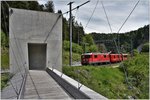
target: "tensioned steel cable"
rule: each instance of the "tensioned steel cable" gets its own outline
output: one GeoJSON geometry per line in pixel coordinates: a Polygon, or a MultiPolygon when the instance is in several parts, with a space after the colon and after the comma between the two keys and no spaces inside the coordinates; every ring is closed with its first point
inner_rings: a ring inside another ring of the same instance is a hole
{"type": "MultiPolygon", "coordinates": [[[[18,51],[19,49],[19,48],[16,42],[16,38],[14,33],[12,32],[14,36],[15,40],[15,44],[16,44],[18,51]]],[[[18,99],[21,89],[20,87],[19,94],[15,89],[16,95],[17,93],[17,97],[18,99]]],[[[29,72],[28,70],[28,72],[34,86],[35,87],[35,85],[31,76],[29,72]]],[[[22,63],[24,67],[25,71],[25,73],[26,73],[26,69],[23,63],[22,63]]],[[[39,98],[40,98],[38,93],[36,89],[36,87],[35,89],[36,91],[39,98]]],[[[22,56],[20,54],[20,56],[22,60],[22,56]]],[[[22,53],[23,51],[21,47],[22,53]]],[[[11,84],[13,85],[12,82],[11,84]]],[[[13,87],[15,90],[14,86],[13,87]]],[[[8,5],[8,7],[9,7],[9,6],[8,5]]],[[[24,54],[24,53],[23,52],[23,54],[24,54]]],[[[28,74],[26,74],[26,75],[27,75],[28,74]]],[[[24,76],[24,78],[25,78],[25,77],[24,76]]],[[[10,81],[11,81],[11,80],[10,79],[10,81]]],[[[22,82],[23,84],[23,81],[22,82]]]]}
{"type": "Polygon", "coordinates": [[[140,0],[138,0],[134,7],[130,13],[125,20],[119,29],[117,33],[119,33],[122,28],[129,18],[137,6],[139,4],[140,0]]]}
{"type": "Polygon", "coordinates": [[[46,42],[50,34],[53,30],[59,19],[62,15],[59,15],[52,27],[46,37],[44,41],[44,44],[46,42]]]}
{"type": "MultiPolygon", "coordinates": [[[[140,0],[139,0],[134,7],[126,19],[122,25],[119,29],[117,33],[119,33],[119,32],[127,21],[130,16],[131,15],[138,4],[140,0]]],[[[132,87],[131,86],[128,81],[127,73],[124,67],[123,63],[121,63],[121,65],[123,68],[125,74],[126,80],[126,81],[128,85],[128,86],[132,87]]],[[[117,49],[118,54],[120,54],[120,51],[119,50],[115,39],[113,39],[117,49]]],[[[108,16],[107,19],[107,20],[109,24],[110,30],[111,28],[110,24],[108,18],[108,16]]],[[[105,7],[104,9],[104,5],[103,7],[104,11],[106,12],[105,7]]],[[[107,17],[107,14],[108,13],[104,13],[106,14],[107,17]]],[[[103,3],[102,4],[103,6],[103,3]]],[[[119,58],[120,58],[120,57],[119,56],[119,58]]]]}
{"type": "Polygon", "coordinates": [[[93,16],[96,9],[99,2],[99,0],[97,0],[96,4],[94,8],[90,17],[86,25],[85,24],[85,29],[86,29],[92,17],[93,16]]]}
{"type": "MultiPolygon", "coordinates": [[[[139,3],[141,1],[139,0],[137,2],[127,17],[119,29],[117,33],[119,33],[122,28],[125,24],[133,12],[139,3]]],[[[129,87],[130,86],[131,88],[131,86],[128,81],[127,73],[124,67],[123,63],[121,63],[122,66],[125,73],[126,80],[129,87]]],[[[119,55],[120,53],[119,48],[118,50],[119,55]]]]}
{"type": "MultiPolygon", "coordinates": [[[[8,29],[6,23],[6,19],[4,13],[5,11],[3,10],[5,10],[3,6],[3,4],[1,4],[2,8],[2,10],[4,21],[5,29],[7,32],[8,35],[8,29]]],[[[5,2],[7,3],[6,0],[5,2]]],[[[8,7],[8,9],[9,9],[9,8],[8,7]]]]}
{"type": "MultiPolygon", "coordinates": [[[[22,64],[24,67],[26,75],[27,75],[28,72],[30,78],[32,82],[34,87],[39,99],[40,99],[40,97],[34,82],[29,71],[29,70],[26,69],[24,63],[22,61],[22,64]]],[[[21,46],[19,42],[18,43],[17,45],[16,38],[16,37],[13,31],[12,32],[14,36],[15,40],[15,41],[18,51],[20,51],[19,48],[19,46],[22,52],[23,53],[21,54],[21,52],[17,52],[20,53],[20,54],[19,54],[22,60],[25,56],[21,46]],[[23,57],[21,56],[22,55],[23,55],[23,57]]],[[[20,89],[20,91],[21,91],[21,90],[20,89]]]]}
{"type": "Polygon", "coordinates": [[[9,4],[5,1],[3,0],[1,0],[5,2],[8,8],[10,8],[9,4]]]}
{"type": "MultiPolygon", "coordinates": [[[[10,49],[12,52],[14,56],[15,61],[17,64],[18,70],[19,70],[22,77],[23,79],[23,73],[22,75],[21,70],[17,61],[17,58],[15,54],[14,53],[13,49],[10,47],[10,49]]],[[[13,89],[17,95],[17,97],[19,93],[17,92],[17,88],[16,86],[16,90],[12,82],[10,81],[12,80],[9,80],[13,88],[13,89]]],[[[6,15],[4,12],[4,8],[2,4],[2,9],[3,7],[2,12],[5,19],[6,15]]],[[[8,29],[6,27],[6,19],[5,22],[4,21],[6,31],[8,32],[8,29]]],[[[15,75],[19,72],[17,70],[14,75],[15,75]]],[[[9,6],[8,5],[8,7],[9,7],[9,6]]]]}
{"type": "MultiPolygon", "coordinates": [[[[109,19],[107,13],[105,9],[105,7],[102,1],[101,2],[102,6],[107,20],[111,33],[112,35],[112,30],[111,25],[109,21],[109,19]]],[[[113,37],[113,40],[117,49],[117,50],[119,53],[118,49],[119,50],[115,39],[113,37]]]]}
{"type": "MultiPolygon", "coordinates": [[[[39,94],[37,90],[34,82],[31,76],[29,70],[28,73],[33,84],[35,89],[38,96],[38,98],[40,98],[39,94]]],[[[53,25],[53,26],[51,30],[51,32],[53,28],[57,22],[53,25]]],[[[16,41],[16,45],[19,50],[18,44],[17,46],[17,42],[16,41]]],[[[22,49],[21,46],[20,47],[22,52],[24,51],[22,49]]],[[[16,37],[14,33],[13,32],[14,36],[15,37],[16,37]]],[[[47,37],[48,39],[49,34],[47,37]]],[[[22,53],[23,55],[25,54],[23,53],[22,53]]],[[[21,54],[20,56],[22,57],[21,54]]],[[[58,18],[59,20],[59,17],[58,18]]],[[[57,21],[58,21],[58,20],[57,19],[57,21]]],[[[45,41],[46,41],[46,40],[45,39],[45,41]]],[[[19,42],[18,43],[19,45],[19,42]]],[[[25,57],[25,56],[24,55],[24,57],[25,57]]],[[[24,64],[23,63],[23,65],[24,65],[24,64]]]]}
{"type": "Polygon", "coordinates": [[[101,2],[102,6],[107,20],[111,33],[112,33],[112,29],[110,24],[109,19],[104,6],[102,0],[101,2]]]}
{"type": "MultiPolygon", "coordinates": [[[[4,2],[7,4],[8,10],[10,6],[9,5],[6,1],[4,2]]],[[[4,18],[6,14],[5,14],[3,10],[4,18]]],[[[15,34],[12,32],[14,36],[15,37],[15,34]]],[[[18,49],[19,52],[19,49],[17,45],[16,45],[18,49]]],[[[15,44],[18,44],[16,42],[15,40],[15,44]]],[[[5,27],[6,29],[6,24],[5,27]]],[[[8,31],[8,30],[7,29],[7,31],[8,31]]],[[[16,39],[17,38],[15,38],[15,39],[16,39]]],[[[12,51],[13,51],[13,50],[12,49],[12,51]]]]}
{"type": "MultiPolygon", "coordinates": [[[[40,99],[40,97],[36,88],[33,80],[29,72],[28,70],[28,72],[34,86],[38,96],[40,99]]],[[[17,42],[15,41],[15,43],[17,47],[18,51],[19,49],[17,42]]],[[[14,33],[13,34],[15,39],[16,40],[16,37],[14,33]]],[[[21,93],[19,93],[15,92],[17,93],[17,96],[21,93]]],[[[21,58],[22,60],[22,56],[20,54],[21,58]]],[[[21,50],[23,52],[22,47],[21,50]]],[[[23,64],[22,62],[23,66],[25,65],[23,64]]],[[[54,23],[54,25],[55,25],[55,24],[54,23]]],[[[53,30],[53,27],[52,28],[53,30]]],[[[48,37],[47,36],[47,38],[48,38],[48,37]]],[[[25,53],[23,53],[23,54],[24,54],[25,53]]],[[[25,72],[26,72],[26,71],[25,70],[25,72]]],[[[17,97],[17,98],[18,98],[19,97],[17,97]]]]}

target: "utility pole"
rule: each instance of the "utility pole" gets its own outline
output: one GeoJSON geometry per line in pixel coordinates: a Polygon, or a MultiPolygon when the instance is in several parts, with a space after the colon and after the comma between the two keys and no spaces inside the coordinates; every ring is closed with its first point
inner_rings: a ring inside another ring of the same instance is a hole
{"type": "MultiPolygon", "coordinates": [[[[76,9],[80,9],[78,8],[84,5],[89,2],[91,1],[89,0],[84,3],[72,9],[72,4],[75,2],[70,2],[66,5],[69,5],[69,9],[70,15],[69,21],[70,25],[69,24],[70,28],[70,52],[69,61],[69,65],[72,66],[72,11],[76,9]]],[[[62,14],[68,13],[68,11],[64,13],[62,14]]]]}
{"type": "Polygon", "coordinates": [[[69,5],[70,16],[69,21],[70,25],[69,23],[70,27],[70,57],[69,55],[70,60],[69,63],[71,67],[72,65],[72,3],[73,3],[75,2],[71,2],[67,5],[69,5]]]}

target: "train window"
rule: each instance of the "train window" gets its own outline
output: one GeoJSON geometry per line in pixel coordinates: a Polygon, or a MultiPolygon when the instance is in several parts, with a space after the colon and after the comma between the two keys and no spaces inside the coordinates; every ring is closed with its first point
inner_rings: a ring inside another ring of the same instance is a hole
{"type": "Polygon", "coordinates": [[[106,55],[104,55],[104,58],[106,58],[106,55]]]}
{"type": "Polygon", "coordinates": [[[97,55],[94,55],[94,58],[97,58],[97,55]]]}
{"type": "Polygon", "coordinates": [[[126,57],[127,57],[127,55],[123,56],[126,57]]]}
{"type": "Polygon", "coordinates": [[[92,56],[88,55],[85,55],[84,58],[90,58],[92,56]]]}

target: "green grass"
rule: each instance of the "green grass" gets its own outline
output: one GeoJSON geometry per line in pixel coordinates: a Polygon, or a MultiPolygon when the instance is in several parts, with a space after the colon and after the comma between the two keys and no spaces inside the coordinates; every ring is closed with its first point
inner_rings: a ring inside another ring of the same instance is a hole
{"type": "Polygon", "coordinates": [[[83,66],[79,67],[63,67],[63,72],[69,76],[75,79],[76,80],[78,80],[79,77],[80,82],[87,86],[88,87],[105,96],[109,98],[126,98],[127,93],[126,95],[127,88],[125,84],[124,83],[124,73],[119,70],[119,68],[102,67],[88,66],[83,66]],[[79,73],[79,76],[76,74],[79,73]]]}
{"type": "Polygon", "coordinates": [[[8,48],[4,48],[0,50],[2,51],[1,54],[1,68],[4,69],[9,69],[9,53],[8,48]]]}
{"type": "MultiPolygon", "coordinates": [[[[69,52],[68,51],[64,51],[63,54],[63,65],[68,65],[69,63],[69,52]]],[[[72,53],[72,59],[73,63],[75,61],[80,61],[81,59],[81,54],[76,53],[72,53]]]]}
{"type": "Polygon", "coordinates": [[[105,67],[97,66],[82,66],[76,67],[64,66],[63,69],[63,73],[64,73],[69,76],[76,80],[78,80],[83,84],[97,92],[105,96],[110,99],[122,99],[127,98],[132,96],[132,97],[140,99],[148,99],[149,97],[149,90],[148,92],[149,86],[149,80],[148,82],[149,76],[148,71],[149,67],[148,66],[149,63],[148,56],[149,58],[148,54],[139,54],[141,55],[136,55],[135,57],[131,59],[131,58],[127,61],[124,62],[124,65],[127,71],[130,86],[134,87],[133,88],[129,88],[129,85],[126,84],[124,72],[122,67],[115,68],[111,68],[109,65],[105,65],[105,67]],[[79,72],[79,76],[78,74],[79,72]]]}
{"type": "Polygon", "coordinates": [[[9,73],[3,73],[5,74],[1,74],[1,90],[8,85],[7,83],[10,77],[9,78],[9,73]]]}

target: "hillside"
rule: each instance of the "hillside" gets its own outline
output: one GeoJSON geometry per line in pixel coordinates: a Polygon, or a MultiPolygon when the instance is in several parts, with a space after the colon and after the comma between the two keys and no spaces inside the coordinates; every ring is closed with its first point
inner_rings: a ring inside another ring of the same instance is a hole
{"type": "Polygon", "coordinates": [[[105,43],[106,47],[108,51],[112,50],[116,51],[116,49],[115,45],[113,41],[109,41],[115,39],[116,39],[116,43],[118,41],[118,37],[119,35],[119,39],[121,48],[122,51],[127,52],[131,51],[131,47],[133,47],[133,49],[135,49],[141,44],[149,41],[149,25],[145,25],[144,27],[140,28],[137,30],[132,31],[124,33],[118,33],[120,34],[115,33],[111,34],[103,33],[91,33],[92,36],[95,42],[98,44],[97,41],[101,41],[99,43],[105,43]],[[104,42],[103,41],[104,39],[104,42]]]}
{"type": "Polygon", "coordinates": [[[149,64],[149,57],[148,53],[143,53],[141,54],[137,54],[136,56],[131,59],[124,62],[124,67],[125,67],[127,72],[128,78],[129,83],[127,85],[123,68],[121,66],[118,68],[113,68],[109,65],[104,66],[106,67],[98,66],[84,66],[72,67],[66,66],[68,67],[63,67],[63,73],[71,77],[97,92],[105,96],[110,99],[127,99],[131,98],[140,99],[148,99],[149,97],[149,70],[148,72],[149,64]]]}

